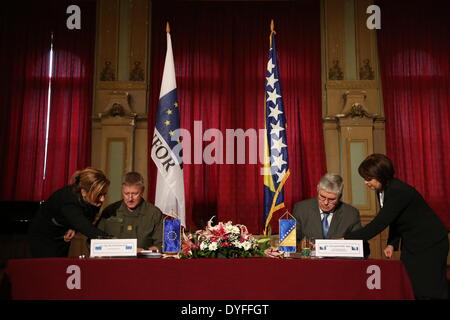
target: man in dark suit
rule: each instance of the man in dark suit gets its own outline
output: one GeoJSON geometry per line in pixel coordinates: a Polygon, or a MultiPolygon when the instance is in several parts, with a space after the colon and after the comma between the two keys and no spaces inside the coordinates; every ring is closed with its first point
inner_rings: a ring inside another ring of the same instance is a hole
{"type": "MultiPolygon", "coordinates": [[[[360,215],[358,209],[341,201],[343,186],[343,181],[342,177],[336,174],[326,173],[320,180],[317,187],[318,197],[304,200],[295,204],[293,214],[297,221],[297,242],[301,241],[305,237],[311,239],[339,239],[343,237],[345,233],[361,229],[360,215]]],[[[367,258],[370,252],[368,243],[364,243],[364,254],[367,258]]]]}

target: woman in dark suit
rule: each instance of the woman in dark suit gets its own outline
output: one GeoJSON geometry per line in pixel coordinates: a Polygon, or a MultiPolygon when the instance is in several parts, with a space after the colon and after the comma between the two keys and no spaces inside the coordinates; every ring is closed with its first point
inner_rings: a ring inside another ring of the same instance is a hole
{"type": "Polygon", "coordinates": [[[394,249],[398,251],[398,245],[401,240],[401,259],[408,273],[417,299],[448,299],[448,292],[446,274],[448,249],[449,251],[448,232],[446,228],[416,189],[394,177],[394,168],[390,159],[381,154],[372,154],[361,163],[358,170],[360,175],[364,178],[366,185],[377,193],[381,209],[372,221],[363,228],[344,235],[345,239],[357,239],[368,240],[380,233],[389,225],[389,233],[387,246],[384,250],[385,255],[390,258],[394,249]]]}
{"type": "Polygon", "coordinates": [[[108,234],[96,228],[92,223],[105,199],[106,194],[110,183],[102,171],[94,168],[87,168],[74,174],[75,183],[64,187],[56,191],[44,202],[36,216],[30,225],[29,234],[31,253],[33,257],[67,257],[70,245],[70,241],[74,236],[76,231],[81,233],[90,238],[109,237],[108,234]]]}

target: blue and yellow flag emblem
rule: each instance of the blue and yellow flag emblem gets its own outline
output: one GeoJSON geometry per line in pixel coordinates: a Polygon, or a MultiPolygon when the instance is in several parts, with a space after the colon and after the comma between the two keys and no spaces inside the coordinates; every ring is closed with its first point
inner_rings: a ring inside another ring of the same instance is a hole
{"type": "Polygon", "coordinates": [[[279,222],[279,238],[280,236],[279,250],[283,252],[296,252],[296,219],[280,219],[279,222]]]}

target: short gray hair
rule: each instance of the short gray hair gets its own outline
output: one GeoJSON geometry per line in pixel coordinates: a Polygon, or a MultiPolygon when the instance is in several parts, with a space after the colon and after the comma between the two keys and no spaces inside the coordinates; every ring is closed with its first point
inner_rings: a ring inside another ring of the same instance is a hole
{"type": "Polygon", "coordinates": [[[331,173],[327,173],[321,178],[317,186],[317,193],[321,190],[332,193],[336,194],[339,197],[341,197],[343,189],[344,183],[343,185],[343,180],[341,176],[337,174],[331,173]]]}
{"type": "Polygon", "coordinates": [[[122,181],[122,185],[131,186],[144,186],[144,179],[140,173],[136,172],[127,172],[123,177],[122,181]]]}

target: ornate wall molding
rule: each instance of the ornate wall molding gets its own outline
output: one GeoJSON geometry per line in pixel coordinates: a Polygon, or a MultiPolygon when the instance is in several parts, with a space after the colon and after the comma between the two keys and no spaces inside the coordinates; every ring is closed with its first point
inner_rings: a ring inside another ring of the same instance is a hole
{"type": "Polygon", "coordinates": [[[376,114],[371,114],[365,106],[367,95],[366,91],[362,90],[350,90],[345,92],[343,97],[345,103],[342,112],[336,115],[337,118],[368,118],[375,119],[379,116],[376,114]]]}
{"type": "Polygon", "coordinates": [[[343,80],[344,78],[344,74],[340,66],[339,65],[339,60],[335,60],[337,59],[333,60],[333,66],[329,69],[328,78],[328,79],[333,80],[343,80]]]}
{"type": "Polygon", "coordinates": [[[145,82],[130,81],[107,81],[105,82],[98,82],[97,85],[97,89],[102,90],[100,89],[111,90],[146,90],[147,86],[145,82]]]}
{"type": "Polygon", "coordinates": [[[100,81],[114,81],[115,79],[115,72],[113,68],[112,69],[112,65],[111,61],[105,61],[105,63],[100,75],[100,81]]]}
{"type": "Polygon", "coordinates": [[[370,61],[369,59],[365,59],[363,62],[364,64],[360,69],[360,79],[363,80],[374,80],[375,78],[375,74],[373,70],[370,65],[370,61]]]}
{"type": "Polygon", "coordinates": [[[330,80],[326,82],[326,88],[329,89],[344,89],[348,90],[357,89],[378,89],[377,81],[373,80],[348,80],[336,81],[330,80]]]}
{"type": "Polygon", "coordinates": [[[125,118],[132,119],[134,126],[134,120],[137,115],[132,109],[129,103],[129,92],[114,91],[109,93],[109,99],[103,112],[99,113],[98,116],[99,119],[110,118],[125,118]]]}
{"type": "Polygon", "coordinates": [[[134,66],[131,72],[130,73],[129,80],[132,81],[143,81],[145,80],[144,71],[141,65],[141,62],[139,61],[135,61],[134,64],[134,66]]]}

